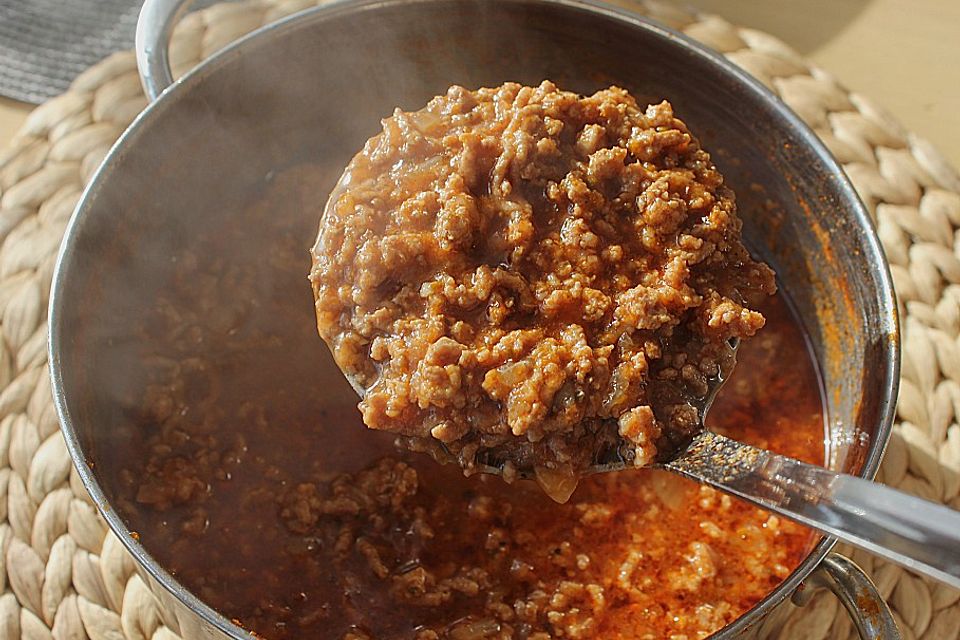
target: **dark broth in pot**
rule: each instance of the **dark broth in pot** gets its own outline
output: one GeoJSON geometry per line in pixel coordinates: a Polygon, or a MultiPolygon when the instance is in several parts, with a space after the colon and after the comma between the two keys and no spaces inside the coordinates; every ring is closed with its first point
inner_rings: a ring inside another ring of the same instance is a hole
{"type": "MultiPolygon", "coordinates": [[[[314,329],[313,306],[304,278],[308,240],[336,174],[325,167],[305,166],[281,172],[269,182],[254,204],[232,216],[230,227],[189,240],[170,281],[136,327],[129,366],[146,367],[147,385],[129,398],[133,448],[126,452],[116,503],[149,552],[204,601],[267,638],[455,638],[703,638],[741,615],[789,574],[811,547],[809,530],[667,473],[645,470],[586,478],[566,505],[557,505],[532,483],[507,486],[499,478],[463,477],[459,469],[393,447],[391,435],[366,430],[356,409],[357,398],[339,375],[314,329]]],[[[823,461],[823,414],[817,373],[803,336],[779,294],[763,310],[768,326],[740,349],[738,369],[710,412],[709,427],[750,443],[817,464],[823,461]]]]}

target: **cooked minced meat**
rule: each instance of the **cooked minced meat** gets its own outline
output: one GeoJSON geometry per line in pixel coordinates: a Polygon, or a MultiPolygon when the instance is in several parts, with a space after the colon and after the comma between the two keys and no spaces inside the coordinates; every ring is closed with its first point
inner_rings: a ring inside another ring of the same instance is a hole
{"type": "MultiPolygon", "coordinates": [[[[801,562],[813,541],[806,528],[666,472],[646,471],[588,476],[567,504],[554,504],[531,482],[507,484],[483,475],[465,477],[458,470],[393,447],[394,434],[364,430],[354,402],[310,324],[313,311],[303,300],[303,241],[316,223],[309,206],[322,200],[337,176],[325,166],[302,166],[278,172],[241,209],[228,202],[206,213],[212,224],[180,247],[166,279],[111,331],[102,356],[127,379],[125,409],[106,416],[112,454],[97,468],[111,484],[116,509],[153,557],[195,595],[260,638],[272,640],[550,640],[650,640],[667,638],[701,640],[747,612],[801,562]]],[[[719,396],[709,419],[709,428],[742,441],[815,464],[823,464],[823,411],[814,361],[782,297],[764,300],[767,327],[739,351],[740,365],[719,396]]]]}
{"type": "Polygon", "coordinates": [[[750,304],[775,291],[774,274],[745,250],[733,194],[703,149],[666,101],[643,109],[625,90],[613,87],[584,98],[545,82],[536,88],[511,84],[471,92],[457,85],[416,113],[397,110],[351,162],[328,203],[313,252],[312,278],[320,333],[345,373],[366,391],[359,405],[367,427],[406,435],[414,447],[452,454],[469,471],[479,450],[503,449],[532,465],[566,469],[586,466],[597,439],[614,435],[631,442],[635,465],[642,466],[677,447],[700,425],[696,415],[656,395],[664,380],[698,398],[717,371],[725,340],[752,336],[765,322],[750,304]]]}

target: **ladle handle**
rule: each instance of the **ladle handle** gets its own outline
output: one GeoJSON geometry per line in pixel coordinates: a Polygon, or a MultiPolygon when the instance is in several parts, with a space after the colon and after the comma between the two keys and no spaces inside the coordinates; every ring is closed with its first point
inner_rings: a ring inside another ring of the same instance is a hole
{"type": "Polygon", "coordinates": [[[151,101],[156,100],[162,92],[174,82],[169,57],[169,45],[174,27],[181,17],[189,8],[194,0],[146,0],[139,14],[135,39],[135,49],[138,68],[142,84],[147,96],[151,101]]]}
{"type": "Polygon", "coordinates": [[[907,494],[883,485],[775,454],[704,430],[694,440],[688,449],[664,467],[733,495],[954,587],[960,588],[960,512],[907,494]]]}

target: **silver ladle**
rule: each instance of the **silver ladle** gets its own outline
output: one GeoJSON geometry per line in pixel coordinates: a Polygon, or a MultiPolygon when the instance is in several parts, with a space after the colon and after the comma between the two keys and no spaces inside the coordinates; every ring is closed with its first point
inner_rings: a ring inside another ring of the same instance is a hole
{"type": "MultiPolygon", "coordinates": [[[[688,444],[677,451],[672,458],[652,465],[708,485],[770,511],[954,587],[960,589],[960,512],[868,480],[837,472],[758,448],[702,428],[688,444]]],[[[497,451],[480,449],[472,467],[480,473],[503,475],[506,463],[511,463],[511,476],[534,479],[538,471],[513,461],[501,446],[497,451]]],[[[596,453],[585,475],[634,469],[630,447],[625,443],[620,447],[603,447],[596,453]]],[[[708,392],[697,401],[691,401],[698,414],[701,426],[717,394],[732,372],[739,343],[734,341],[730,344],[725,372],[708,381],[708,392]]],[[[362,396],[365,389],[345,373],[352,387],[362,396]]]]}

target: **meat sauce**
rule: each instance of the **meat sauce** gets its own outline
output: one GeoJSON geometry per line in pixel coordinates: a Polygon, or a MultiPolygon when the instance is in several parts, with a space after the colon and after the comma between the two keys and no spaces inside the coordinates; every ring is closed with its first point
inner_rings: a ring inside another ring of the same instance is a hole
{"type": "Polygon", "coordinates": [[[775,289],[773,272],[743,247],[734,196],[708,154],[667,102],[642,107],[628,92],[614,86],[582,97],[545,81],[534,88],[513,83],[471,91],[455,85],[416,112],[396,111],[350,162],[321,219],[310,278],[315,292],[318,329],[340,367],[366,391],[359,405],[367,427],[402,434],[410,446],[459,463],[467,470],[503,465],[505,479],[528,470],[561,502],[576,483],[556,483],[553,479],[575,476],[613,445],[637,468],[669,456],[701,427],[689,399],[703,399],[722,368],[728,340],[752,337],[765,321],[754,307],[775,289]]]}
{"type": "MultiPolygon", "coordinates": [[[[326,167],[305,166],[278,174],[249,208],[231,215],[232,224],[206,236],[191,239],[170,282],[138,327],[137,366],[146,366],[150,381],[134,402],[134,447],[125,452],[118,509],[152,555],[204,601],[257,634],[274,639],[393,639],[703,638],[743,614],[789,574],[814,542],[810,531],[683,479],[648,469],[585,478],[566,505],[554,504],[533,482],[519,481],[510,487],[494,476],[464,477],[460,469],[396,447],[390,434],[363,429],[355,398],[316,337],[310,296],[303,283],[305,242],[316,219],[314,208],[335,178],[326,167]]],[[[709,415],[709,427],[750,443],[811,462],[822,463],[824,430],[817,374],[801,333],[779,294],[760,306],[768,325],[740,350],[738,367],[709,415]]]]}

